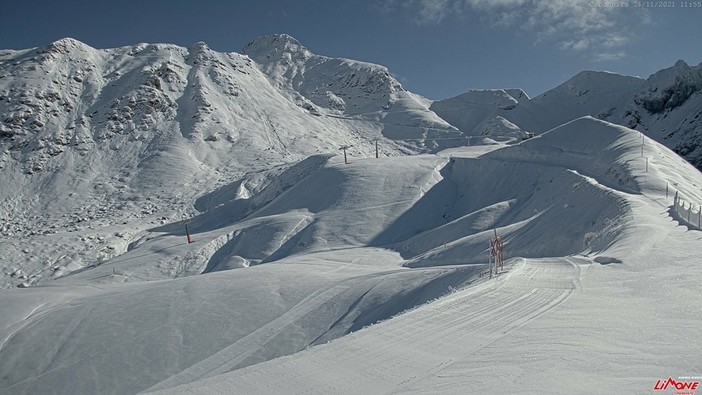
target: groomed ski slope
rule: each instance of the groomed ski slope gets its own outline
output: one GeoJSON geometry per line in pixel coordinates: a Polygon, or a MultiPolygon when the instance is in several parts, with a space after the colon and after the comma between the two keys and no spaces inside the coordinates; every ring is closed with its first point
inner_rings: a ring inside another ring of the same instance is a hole
{"type": "Polygon", "coordinates": [[[498,391],[509,393],[593,393],[650,391],[656,379],[699,374],[693,370],[701,365],[699,331],[702,269],[697,264],[702,234],[679,224],[669,211],[673,197],[665,198],[665,182],[692,201],[701,201],[702,174],[667,149],[641,136],[636,132],[586,116],[517,146],[503,148],[474,158],[467,154],[355,160],[347,165],[337,157],[325,160],[283,183],[273,184],[275,198],[218,206],[236,221],[205,213],[192,221],[195,243],[187,246],[179,223],[155,229],[127,253],[104,264],[52,282],[52,286],[0,291],[4,303],[0,308],[0,390],[10,393],[127,393],[158,391],[165,393],[478,393],[498,391]],[[488,242],[494,228],[506,238],[507,272],[491,280],[484,276],[488,242]],[[182,262],[183,274],[208,273],[162,281],[171,262],[182,262]],[[642,140],[649,167],[641,157],[642,140]]]}

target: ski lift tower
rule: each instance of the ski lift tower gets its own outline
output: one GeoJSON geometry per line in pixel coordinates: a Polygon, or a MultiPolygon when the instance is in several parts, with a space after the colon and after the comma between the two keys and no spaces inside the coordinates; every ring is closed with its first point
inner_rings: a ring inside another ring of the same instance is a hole
{"type": "Polygon", "coordinates": [[[348,164],[347,157],[347,149],[351,148],[354,145],[345,145],[340,147],[340,150],[343,150],[344,154],[344,163],[347,164],[348,164]]]}

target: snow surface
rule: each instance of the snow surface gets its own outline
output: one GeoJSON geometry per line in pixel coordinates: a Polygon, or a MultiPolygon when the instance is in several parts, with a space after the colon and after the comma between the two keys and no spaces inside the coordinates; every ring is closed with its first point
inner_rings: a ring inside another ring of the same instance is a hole
{"type": "Polygon", "coordinates": [[[646,80],[588,71],[534,100],[518,89],[470,92],[453,99],[433,103],[405,90],[383,66],[315,55],[289,35],[259,37],[238,53],[217,53],[200,42],[188,48],[152,43],[100,51],[68,38],[41,49],[0,52],[2,128],[0,264],[4,272],[0,303],[0,393],[481,393],[574,393],[648,392],[659,378],[700,375],[701,270],[698,264],[702,234],[678,222],[671,208],[676,190],[688,202],[702,203],[702,173],[658,141],[663,128],[688,124],[696,134],[697,68],[681,63],[646,80]],[[506,272],[492,278],[487,273],[488,241],[496,232],[505,238],[506,272]],[[634,110],[648,110],[631,129],[602,119],[625,122],[634,110]],[[340,145],[351,145],[348,164],[339,153],[340,145]],[[375,158],[375,140],[381,146],[381,158],[375,158]],[[523,142],[527,132],[540,134],[523,142]]]}
{"type": "Polygon", "coordinates": [[[243,210],[242,220],[228,223],[206,212],[190,222],[195,243],[188,245],[177,223],[154,229],[127,253],[98,266],[54,280],[50,286],[2,291],[2,388],[9,393],[130,393],[161,390],[166,393],[437,392],[487,391],[498,383],[506,392],[608,392],[623,387],[644,392],[661,376],[689,374],[699,363],[699,269],[695,262],[701,235],[677,224],[669,215],[663,175],[673,175],[681,191],[698,200],[702,174],[661,145],[647,140],[653,153],[648,173],[640,163],[640,133],[586,116],[526,142],[470,158],[431,155],[357,160],[347,165],[338,157],[322,157],[302,163],[288,189],[271,182],[276,198],[243,210]],[[486,247],[493,228],[506,238],[508,272],[490,280],[485,271],[486,247]],[[201,256],[198,266],[170,268],[208,274],[156,281],[161,270],[188,254],[201,256]]]}

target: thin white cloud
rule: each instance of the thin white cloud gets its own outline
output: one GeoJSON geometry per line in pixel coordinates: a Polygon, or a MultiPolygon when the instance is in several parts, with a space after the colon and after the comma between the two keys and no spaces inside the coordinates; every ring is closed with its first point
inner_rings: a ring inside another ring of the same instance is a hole
{"type": "Polygon", "coordinates": [[[580,40],[573,40],[563,41],[558,44],[558,48],[565,50],[584,51],[590,48],[590,39],[582,39],[580,40]]]}
{"type": "Polygon", "coordinates": [[[516,28],[534,35],[535,41],[539,43],[551,43],[561,50],[587,53],[595,59],[604,60],[620,59],[625,56],[624,49],[634,36],[633,30],[638,26],[643,26],[650,23],[650,17],[645,10],[623,7],[628,1],[604,0],[447,0],[385,0],[385,10],[394,10],[401,8],[410,11],[414,22],[424,25],[441,23],[452,18],[464,18],[474,14],[495,26],[516,28]]]}
{"type": "Polygon", "coordinates": [[[595,54],[595,60],[598,61],[602,62],[609,61],[613,61],[622,59],[626,57],[626,53],[623,51],[614,52],[616,51],[611,51],[609,52],[603,52],[595,54]]]}
{"type": "Polygon", "coordinates": [[[417,10],[418,13],[416,21],[419,23],[427,23],[431,24],[435,23],[439,23],[445,19],[449,13],[449,10],[452,5],[452,0],[418,0],[419,6],[417,10]]]}

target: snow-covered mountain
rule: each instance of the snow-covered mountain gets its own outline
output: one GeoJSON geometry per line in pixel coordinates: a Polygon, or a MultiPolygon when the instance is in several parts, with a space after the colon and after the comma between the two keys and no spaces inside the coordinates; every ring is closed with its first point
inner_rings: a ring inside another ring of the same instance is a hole
{"type": "Polygon", "coordinates": [[[500,140],[512,140],[521,133],[531,132],[538,134],[582,116],[591,116],[638,130],[671,148],[698,168],[702,167],[702,64],[690,68],[684,61],[679,61],[672,67],[658,72],[645,79],[605,72],[583,71],[559,86],[532,99],[519,90],[503,90],[471,91],[453,98],[433,102],[431,110],[468,135],[494,137],[500,140]]]}
{"type": "Polygon", "coordinates": [[[428,110],[429,101],[406,91],[383,66],[313,55],[288,35],[262,37],[248,44],[243,53],[219,53],[198,42],[189,49],[167,44],[143,44],[99,51],[73,39],[63,39],[41,48],[0,53],[0,229],[5,236],[0,254],[5,286],[34,281],[98,262],[125,251],[134,235],[147,227],[194,215],[193,205],[198,197],[249,174],[253,180],[241,185],[265,182],[267,172],[288,166],[313,154],[336,153],[342,145],[351,146],[350,157],[373,156],[377,139],[384,156],[436,150],[459,141],[433,139],[460,133],[428,110]],[[55,241],[54,233],[63,237],[61,243],[55,241]]]}
{"type": "Polygon", "coordinates": [[[0,393],[480,393],[494,391],[543,393],[649,391],[656,380],[689,373],[690,366],[702,366],[699,303],[702,287],[698,210],[702,200],[702,173],[665,145],[694,160],[699,150],[700,68],[679,63],[646,79],[589,71],[532,100],[520,89],[474,91],[435,103],[405,90],[383,66],[315,55],[289,35],[256,38],[239,53],[218,53],[200,42],[189,48],[152,43],[99,51],[69,38],[35,49],[0,53],[0,393]],[[506,265],[499,275],[488,269],[489,242],[496,234],[504,238],[506,265]],[[673,195],[681,196],[688,211],[685,219],[673,207],[673,195]],[[348,162],[338,149],[347,146],[348,162]]]}
{"type": "MultiPolygon", "coordinates": [[[[344,118],[361,119],[381,126],[383,135],[390,138],[424,141],[428,135],[432,137],[456,136],[457,130],[428,109],[430,101],[403,88],[386,67],[378,65],[346,59],[332,58],[313,54],[294,38],[287,35],[275,35],[262,37],[249,43],[243,48],[242,53],[253,59],[278,87],[282,89],[295,103],[317,115],[323,114],[344,118]]],[[[447,143],[433,143],[437,146],[447,143]]]]}

